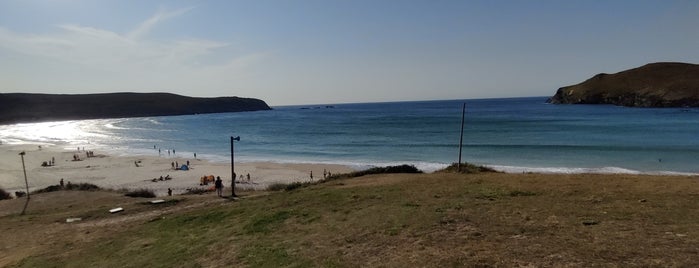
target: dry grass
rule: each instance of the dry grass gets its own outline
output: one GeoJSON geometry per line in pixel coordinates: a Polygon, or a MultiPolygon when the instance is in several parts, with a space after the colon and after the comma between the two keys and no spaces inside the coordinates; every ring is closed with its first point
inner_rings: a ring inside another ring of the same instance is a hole
{"type": "MultiPolygon", "coordinates": [[[[208,195],[186,197],[198,199],[178,202],[165,209],[143,205],[132,205],[136,211],[118,215],[96,215],[78,226],[57,222],[72,213],[87,215],[95,209],[82,206],[66,207],[70,196],[55,196],[54,202],[43,209],[39,204],[30,204],[31,215],[24,217],[0,214],[0,232],[11,234],[6,240],[17,239],[16,231],[26,229],[43,230],[42,235],[13,245],[1,245],[8,253],[0,257],[0,265],[14,264],[21,267],[52,266],[115,266],[136,267],[152,265],[172,266],[335,267],[378,266],[403,267],[428,266],[434,267],[455,266],[536,266],[576,267],[605,266],[637,267],[662,266],[699,267],[699,198],[698,178],[619,175],[555,175],[482,173],[478,174],[402,174],[376,175],[334,181],[290,191],[244,198],[234,203],[208,195]]],[[[88,192],[93,206],[123,202],[123,198],[88,192]]],[[[18,200],[0,201],[0,211],[5,211],[4,203],[18,200]]]]}

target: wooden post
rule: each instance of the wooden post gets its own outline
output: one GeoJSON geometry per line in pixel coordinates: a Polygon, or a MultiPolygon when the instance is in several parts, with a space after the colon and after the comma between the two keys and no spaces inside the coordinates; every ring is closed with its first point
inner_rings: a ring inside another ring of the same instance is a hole
{"type": "Polygon", "coordinates": [[[24,156],[26,154],[23,150],[19,155],[21,156],[22,163],[25,181],[26,189],[26,201],[22,211],[20,215],[24,215],[30,199],[30,195],[28,186],[28,182],[26,173],[26,169],[25,165],[24,156]]]}
{"type": "Polygon", "coordinates": [[[464,125],[465,109],[466,103],[463,103],[462,109],[461,128],[460,136],[459,149],[459,154],[457,166],[457,172],[459,172],[459,174],[461,170],[462,154],[463,134],[464,125]]]}
{"type": "Polygon", "coordinates": [[[240,137],[239,136],[235,137],[231,136],[230,138],[232,139],[230,140],[231,146],[231,167],[232,183],[231,185],[232,197],[236,197],[235,190],[235,183],[236,175],[234,171],[234,141],[240,141],[240,137]]]}

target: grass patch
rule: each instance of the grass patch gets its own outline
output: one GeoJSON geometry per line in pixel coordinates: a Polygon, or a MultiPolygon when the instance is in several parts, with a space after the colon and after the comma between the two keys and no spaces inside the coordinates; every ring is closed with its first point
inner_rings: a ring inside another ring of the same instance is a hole
{"type": "Polygon", "coordinates": [[[268,191],[280,191],[284,190],[287,191],[291,191],[297,189],[306,187],[317,184],[318,183],[310,182],[294,182],[290,183],[276,183],[270,184],[267,188],[268,191]]]}
{"type": "Polygon", "coordinates": [[[148,189],[138,189],[136,190],[130,191],[124,194],[126,196],[130,197],[134,197],[151,198],[156,197],[155,193],[152,190],[148,189]]]}
{"type": "Polygon", "coordinates": [[[539,194],[534,192],[528,191],[514,190],[509,192],[509,196],[513,197],[522,196],[535,196],[539,194]]]}
{"type": "Polygon", "coordinates": [[[250,220],[248,224],[245,225],[244,229],[248,234],[255,233],[268,233],[280,225],[289,218],[291,217],[291,212],[287,211],[279,211],[274,213],[261,215],[254,218],[250,220]]]}
{"type": "MultiPolygon", "coordinates": [[[[187,196],[187,206],[203,201],[206,205],[172,212],[142,224],[123,224],[119,221],[111,225],[83,229],[79,241],[60,223],[46,229],[59,216],[42,214],[31,220],[17,217],[0,217],[1,228],[10,229],[19,223],[39,234],[32,240],[23,240],[34,248],[30,254],[9,247],[7,256],[27,254],[6,265],[24,267],[60,266],[65,267],[139,267],[155,265],[161,267],[432,267],[595,266],[649,267],[658,266],[698,267],[696,243],[699,236],[699,207],[688,201],[699,196],[696,178],[656,177],[629,175],[545,175],[486,173],[475,175],[445,174],[401,175],[401,179],[387,185],[385,176],[373,176],[361,181],[345,180],[346,188],[323,184],[286,193],[270,193],[242,198],[235,203],[203,196],[187,196]],[[597,225],[584,225],[585,220],[594,220],[597,225]],[[51,235],[51,244],[46,245],[46,235],[51,235]],[[602,202],[589,202],[591,195],[602,202]]],[[[131,215],[127,212],[103,217],[117,219],[131,215]]],[[[10,230],[10,240],[23,237],[10,230]]]]}

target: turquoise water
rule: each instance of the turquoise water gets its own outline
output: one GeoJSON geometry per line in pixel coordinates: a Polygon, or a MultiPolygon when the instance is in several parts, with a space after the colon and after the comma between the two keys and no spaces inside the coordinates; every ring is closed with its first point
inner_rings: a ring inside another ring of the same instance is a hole
{"type": "Polygon", "coordinates": [[[429,172],[457,161],[462,102],[467,104],[464,134],[463,161],[492,166],[508,172],[530,171],[568,173],[591,172],[620,173],[699,173],[699,109],[662,108],[631,108],[601,105],[553,105],[545,103],[546,97],[526,98],[379,103],[273,107],[273,111],[139,118],[72,121],[0,126],[0,139],[5,143],[50,143],[72,148],[79,146],[108,150],[122,154],[159,155],[154,145],[165,154],[167,149],[175,149],[180,156],[191,157],[195,151],[198,157],[223,162],[230,161],[230,136],[240,136],[241,140],[235,144],[236,161],[315,162],[344,164],[360,168],[369,166],[409,163],[429,172]]]}

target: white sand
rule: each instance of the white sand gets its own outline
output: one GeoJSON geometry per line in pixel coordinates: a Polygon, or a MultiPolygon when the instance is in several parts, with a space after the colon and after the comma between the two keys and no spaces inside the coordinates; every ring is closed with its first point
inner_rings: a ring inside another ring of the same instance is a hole
{"type": "MultiPolygon", "coordinates": [[[[191,158],[159,156],[133,156],[123,157],[111,156],[102,151],[94,151],[95,157],[87,157],[84,151],[67,151],[56,146],[40,148],[36,145],[6,145],[0,145],[0,187],[9,192],[25,191],[25,184],[19,152],[26,151],[25,162],[30,191],[44,188],[51,185],[57,185],[62,177],[66,183],[90,183],[104,188],[117,189],[125,188],[132,189],[146,188],[154,190],[157,195],[166,195],[167,189],[172,188],[174,194],[182,193],[188,188],[198,188],[201,176],[208,175],[220,176],[224,180],[225,192],[230,192],[231,178],[231,163],[217,163],[191,158]],[[189,159],[191,169],[187,171],[175,170],[171,168],[171,163],[177,161],[179,165],[185,164],[189,159]],[[55,166],[41,167],[42,162],[49,161],[55,156],[55,166]],[[170,174],[171,180],[153,182],[152,179],[170,174]],[[81,161],[72,161],[74,153],[80,156],[81,161]],[[134,161],[140,161],[140,167],[136,167],[134,161]]],[[[345,173],[353,170],[348,167],[340,165],[318,164],[286,164],[267,162],[255,162],[241,163],[235,162],[235,169],[237,176],[250,174],[251,179],[236,180],[236,189],[263,190],[270,184],[279,182],[284,183],[310,180],[311,170],[315,180],[322,179],[324,170],[334,173],[345,173]]]]}

